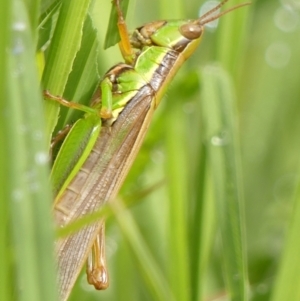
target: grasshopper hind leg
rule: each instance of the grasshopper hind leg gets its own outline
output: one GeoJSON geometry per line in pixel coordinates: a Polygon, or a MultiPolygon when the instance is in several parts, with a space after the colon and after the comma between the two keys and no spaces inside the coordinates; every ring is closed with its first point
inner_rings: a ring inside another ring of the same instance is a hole
{"type": "Polygon", "coordinates": [[[98,290],[102,290],[106,289],[109,285],[108,269],[107,268],[105,250],[105,223],[106,222],[102,221],[101,227],[93,246],[92,250],[88,256],[86,272],[87,272],[87,280],[89,284],[93,285],[98,290]]]}

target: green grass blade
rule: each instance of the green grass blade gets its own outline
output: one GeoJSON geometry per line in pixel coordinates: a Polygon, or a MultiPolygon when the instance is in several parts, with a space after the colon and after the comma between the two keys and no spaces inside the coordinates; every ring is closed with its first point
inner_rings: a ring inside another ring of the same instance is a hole
{"type": "MultiPolygon", "coordinates": [[[[205,181],[201,187],[204,192],[201,199],[199,197],[197,200],[199,204],[196,208],[195,215],[195,221],[193,229],[195,233],[194,238],[191,242],[191,248],[194,250],[195,258],[198,254],[198,260],[195,260],[195,266],[191,266],[191,287],[193,294],[191,300],[206,300],[205,293],[206,285],[205,281],[209,271],[209,263],[211,259],[211,254],[215,240],[216,224],[216,218],[212,178],[209,172],[209,167],[205,175],[205,181]],[[198,245],[196,243],[198,239],[198,245]]],[[[209,165],[208,161],[205,165],[209,165]]]]}
{"type": "MultiPolygon", "coordinates": [[[[88,15],[84,23],[82,41],[81,46],[75,58],[72,71],[69,76],[67,84],[64,93],[64,97],[69,100],[89,105],[96,88],[98,88],[99,79],[97,59],[97,55],[99,50],[99,43],[97,39],[97,32],[93,26],[90,16],[88,15]]],[[[67,124],[71,124],[84,114],[78,110],[71,110],[67,108],[61,107],[60,118],[57,128],[60,129],[67,124]]]]}
{"type": "MultiPolygon", "coordinates": [[[[217,30],[217,47],[215,47],[216,55],[216,59],[221,62],[223,66],[226,70],[233,75],[239,75],[241,64],[241,60],[244,59],[243,55],[245,52],[245,42],[247,22],[251,6],[241,8],[227,15],[223,16],[220,20],[220,25],[217,30]]],[[[243,3],[239,0],[230,1],[230,6],[237,5],[243,3]]]]}
{"type": "Polygon", "coordinates": [[[292,300],[299,300],[300,298],[299,276],[300,266],[300,260],[299,256],[300,250],[299,234],[300,228],[300,190],[299,187],[296,196],[289,229],[285,247],[281,260],[280,268],[276,276],[276,280],[274,284],[274,288],[272,294],[271,301],[292,300]]]}
{"type": "MultiPolygon", "coordinates": [[[[207,288],[207,284],[206,281],[209,270],[209,264],[212,257],[211,255],[215,240],[216,224],[215,201],[214,203],[213,186],[211,172],[207,158],[207,150],[201,143],[201,146],[193,160],[192,171],[195,167],[195,173],[192,173],[192,182],[191,189],[189,222],[191,234],[189,244],[190,244],[191,262],[190,268],[191,278],[190,287],[191,285],[191,300],[206,300],[205,292],[207,288]]],[[[193,136],[195,140],[198,139],[202,142],[202,137],[201,133],[202,127],[192,127],[198,130],[196,132],[193,136]]],[[[196,115],[201,119],[202,110],[199,109],[196,115]]]]}
{"type": "MultiPolygon", "coordinates": [[[[71,72],[74,60],[81,44],[83,27],[91,0],[67,0],[62,3],[55,29],[47,56],[43,77],[43,87],[49,90],[55,95],[62,95],[66,85],[68,77],[71,72]]],[[[58,105],[50,101],[46,101],[47,123],[47,136],[49,138],[57,121],[58,109],[58,105]]]]}
{"type": "Polygon", "coordinates": [[[40,12],[42,15],[47,13],[53,9],[53,7],[57,6],[58,4],[59,6],[62,1],[63,0],[43,0],[41,3],[40,8],[40,12]]]}
{"type": "Polygon", "coordinates": [[[10,280],[12,268],[11,262],[12,258],[10,250],[11,246],[10,247],[9,217],[10,213],[8,199],[9,201],[11,191],[8,184],[10,184],[4,180],[7,178],[7,172],[10,167],[10,162],[8,159],[7,161],[10,150],[7,146],[7,139],[9,136],[10,130],[8,125],[10,117],[9,118],[10,111],[7,112],[7,107],[6,103],[9,98],[9,91],[7,87],[9,83],[7,76],[9,72],[8,59],[8,53],[7,51],[10,47],[10,38],[12,19],[12,1],[2,1],[0,4],[0,79],[0,125],[1,129],[0,134],[0,146],[1,144],[0,153],[0,179],[2,184],[0,190],[0,223],[1,227],[0,236],[0,262],[1,269],[0,270],[0,281],[1,285],[0,294],[0,300],[5,300],[9,301],[12,300],[12,294],[13,286],[10,280]]]}
{"type": "MultiPolygon", "coordinates": [[[[35,50],[34,31],[32,30],[25,1],[14,0],[12,10],[12,16],[7,9],[5,13],[10,15],[11,19],[8,24],[11,30],[10,43],[4,56],[9,68],[6,73],[5,89],[7,96],[2,102],[4,116],[0,119],[5,143],[2,146],[2,154],[8,167],[5,171],[6,175],[0,180],[5,182],[6,194],[4,199],[10,211],[9,223],[6,217],[3,222],[8,222],[10,238],[13,263],[14,267],[8,279],[14,287],[14,300],[34,301],[43,300],[57,300],[55,267],[53,252],[53,238],[51,216],[51,196],[48,178],[48,153],[46,149],[46,142],[43,135],[43,112],[42,101],[40,97],[39,84],[35,59],[35,50]]],[[[32,3],[35,8],[38,2],[32,3]]]]}
{"type": "Polygon", "coordinates": [[[130,213],[126,211],[124,207],[120,202],[115,201],[111,203],[111,208],[113,209],[117,221],[128,242],[141,270],[142,275],[149,289],[149,293],[151,293],[154,300],[160,301],[171,300],[169,301],[175,300],[173,295],[166,280],[163,275],[161,270],[152,256],[148,249],[142,236],[138,229],[136,224],[130,213]]]}
{"type": "Polygon", "coordinates": [[[166,170],[169,194],[169,216],[168,227],[169,247],[168,245],[170,265],[169,263],[170,283],[171,287],[178,301],[179,300],[190,300],[190,292],[189,285],[190,281],[189,266],[191,264],[188,259],[189,257],[187,219],[187,211],[189,198],[188,191],[188,176],[186,171],[186,167],[188,162],[187,153],[188,155],[186,129],[182,115],[182,103],[176,102],[168,113],[166,127],[166,144],[168,156],[166,163],[166,170]],[[174,120],[180,120],[180,122],[174,122],[174,120]]]}
{"type": "Polygon", "coordinates": [[[202,98],[203,106],[203,117],[205,124],[207,139],[208,158],[210,165],[213,182],[216,201],[217,217],[218,226],[221,236],[221,247],[223,255],[225,283],[226,283],[230,300],[237,301],[247,300],[247,276],[245,250],[244,215],[243,211],[242,184],[239,143],[237,128],[237,120],[233,88],[230,80],[228,76],[221,68],[215,67],[206,67],[203,72],[202,76],[203,86],[202,98]]]}

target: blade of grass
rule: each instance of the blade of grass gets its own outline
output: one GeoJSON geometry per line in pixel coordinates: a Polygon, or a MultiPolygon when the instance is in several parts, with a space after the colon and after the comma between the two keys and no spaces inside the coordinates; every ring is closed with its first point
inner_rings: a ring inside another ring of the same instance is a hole
{"type": "MultiPolygon", "coordinates": [[[[58,95],[62,95],[66,85],[68,77],[72,69],[73,63],[81,44],[83,27],[91,0],[67,0],[62,3],[53,36],[47,56],[46,64],[43,76],[43,87],[51,91],[51,93],[58,95]]],[[[57,122],[57,117],[59,109],[58,105],[52,101],[47,101],[46,104],[47,120],[46,131],[47,137],[50,137],[54,127],[57,122]]]]}
{"type": "Polygon", "coordinates": [[[218,228],[221,236],[222,250],[224,266],[224,276],[230,300],[237,301],[247,300],[247,275],[245,251],[244,215],[243,211],[242,182],[238,133],[238,128],[235,109],[234,94],[232,84],[227,74],[221,68],[214,66],[209,66],[204,68],[202,76],[203,88],[202,96],[203,110],[203,116],[207,138],[207,149],[213,182],[216,202],[218,228]]]}
{"type": "MultiPolygon", "coordinates": [[[[204,296],[204,292],[207,276],[208,269],[207,268],[214,241],[215,233],[215,206],[213,200],[212,191],[210,188],[212,184],[211,176],[206,175],[209,173],[206,150],[203,143],[202,109],[198,100],[199,96],[199,74],[195,72],[190,72],[182,75],[182,79],[174,81],[174,88],[169,93],[172,105],[176,102],[181,103],[181,111],[180,122],[176,119],[173,120],[173,124],[180,123],[181,128],[187,126],[177,136],[181,146],[176,146],[182,149],[182,145],[188,145],[184,151],[185,157],[185,165],[178,169],[184,170],[185,177],[181,185],[186,187],[187,198],[185,202],[187,207],[185,209],[188,213],[186,222],[188,229],[189,272],[190,276],[188,285],[191,292],[190,300],[201,300],[204,296]],[[186,140],[186,143],[181,142],[186,140]]],[[[169,115],[170,107],[165,114],[169,115]]]]}
{"type": "MultiPolygon", "coordinates": [[[[192,295],[191,300],[206,300],[204,292],[206,283],[208,269],[208,265],[211,255],[215,239],[215,228],[216,222],[215,205],[214,201],[212,177],[210,173],[209,162],[208,163],[205,147],[201,146],[201,151],[197,154],[199,155],[196,173],[192,178],[195,182],[192,187],[195,200],[191,207],[190,217],[191,237],[190,241],[191,257],[191,283],[191,293],[192,295]]],[[[198,115],[202,114],[200,109],[198,115]]],[[[195,158],[195,165],[197,162],[197,158],[195,158]]]]}
{"type": "Polygon", "coordinates": [[[170,262],[168,266],[170,267],[170,284],[177,300],[190,300],[190,293],[189,284],[190,282],[188,245],[187,214],[187,208],[189,200],[188,193],[188,183],[187,166],[188,160],[187,156],[188,152],[187,146],[186,135],[187,127],[183,125],[182,110],[182,103],[176,102],[168,112],[166,128],[166,144],[168,156],[167,157],[166,174],[168,182],[169,196],[169,222],[168,226],[169,248],[170,252],[169,257],[170,262]]]}
{"type": "MultiPolygon", "coordinates": [[[[97,38],[97,33],[92,23],[90,16],[88,14],[83,29],[83,33],[81,46],[75,58],[72,71],[69,76],[67,84],[64,93],[65,98],[73,102],[79,101],[84,104],[89,105],[98,83],[99,83],[99,78],[97,60],[97,55],[99,48],[99,44],[97,38]]],[[[67,108],[61,107],[60,112],[60,119],[57,128],[59,129],[63,128],[66,124],[70,124],[84,114],[77,110],[71,110],[67,108]]]]}
{"type": "MultiPolygon", "coordinates": [[[[48,43],[52,36],[53,32],[53,28],[55,27],[57,19],[58,11],[60,7],[60,1],[56,1],[53,6],[48,8],[45,13],[40,15],[39,20],[38,31],[38,37],[37,48],[36,46],[37,51],[43,51],[40,49],[46,48],[48,43]]],[[[42,4],[44,3],[43,1],[42,4]]]]}
{"type": "MultiPolygon", "coordinates": [[[[205,292],[208,268],[208,264],[210,259],[214,241],[215,240],[216,224],[216,219],[215,206],[213,192],[213,186],[211,174],[209,174],[210,171],[208,170],[205,175],[206,176],[204,186],[203,188],[204,192],[202,202],[202,206],[199,206],[198,211],[195,215],[197,217],[198,225],[194,225],[195,228],[194,231],[198,231],[198,237],[195,238],[199,240],[199,244],[195,251],[198,255],[199,258],[196,272],[198,272],[194,276],[192,287],[194,294],[191,300],[206,300],[205,292]],[[199,209],[202,208],[201,212],[199,209]]],[[[206,165],[210,164],[207,161],[206,165]]]]}
{"type": "MultiPolygon", "coordinates": [[[[215,47],[216,51],[216,58],[223,64],[224,68],[234,75],[238,78],[238,73],[237,72],[241,66],[242,54],[244,54],[245,45],[246,29],[249,12],[249,7],[243,7],[221,18],[220,23],[217,34],[218,34],[217,47],[215,47]]],[[[230,1],[230,5],[234,6],[242,2],[239,0],[233,0],[235,1],[230,1]]]]}
{"type": "MultiPolygon", "coordinates": [[[[138,288],[139,288],[137,281],[139,276],[140,276],[138,272],[138,267],[136,268],[132,265],[132,261],[134,261],[132,254],[132,249],[130,245],[127,241],[122,232],[120,230],[120,235],[123,236],[123,240],[118,240],[119,243],[118,248],[118,253],[115,259],[117,262],[116,266],[112,280],[112,285],[116,284],[118,288],[114,290],[114,298],[110,298],[113,300],[138,300],[139,298],[138,288]],[[117,268],[121,266],[123,268],[117,268]]],[[[139,279],[140,282],[143,282],[143,279],[139,279]]]]}
{"type": "Polygon", "coordinates": [[[0,146],[1,144],[0,153],[0,178],[2,184],[0,190],[0,221],[1,225],[0,238],[0,254],[2,254],[0,258],[0,281],[1,285],[0,294],[0,300],[5,300],[9,301],[12,300],[12,285],[9,280],[11,276],[11,255],[9,240],[10,242],[9,227],[9,206],[8,202],[10,195],[9,183],[4,179],[7,179],[7,172],[10,168],[9,163],[11,161],[7,160],[10,149],[7,148],[7,138],[9,135],[8,120],[9,122],[9,112],[6,106],[6,101],[9,100],[9,92],[7,88],[8,82],[7,76],[9,68],[8,65],[8,56],[7,49],[9,49],[10,43],[10,36],[12,20],[12,1],[1,1],[0,4],[0,129],[1,127],[0,136],[0,146]]]}
{"type": "Polygon", "coordinates": [[[292,213],[292,219],[290,225],[286,242],[285,249],[282,255],[280,268],[275,281],[271,298],[272,301],[291,300],[299,300],[300,298],[299,276],[300,264],[300,260],[299,256],[300,248],[299,236],[300,226],[300,189],[298,186],[298,190],[296,196],[292,213]]]}
{"type": "Polygon", "coordinates": [[[132,250],[132,252],[136,258],[139,266],[142,272],[142,276],[143,276],[146,283],[148,285],[149,291],[152,295],[154,300],[158,300],[165,301],[165,300],[174,301],[175,299],[171,290],[166,280],[163,275],[161,270],[155,261],[146,244],[141,234],[138,229],[136,224],[131,214],[126,210],[121,202],[116,200],[116,201],[110,203],[110,207],[111,207],[115,215],[116,219],[119,224],[122,231],[132,250]]]}
{"type": "Polygon", "coordinates": [[[63,0],[43,0],[42,2],[41,0],[40,11],[41,15],[46,14],[53,9],[53,7],[57,6],[58,4],[59,6],[62,1],[63,0]]]}
{"type": "MultiPolygon", "coordinates": [[[[8,168],[5,176],[8,196],[4,199],[10,207],[10,232],[14,258],[15,293],[14,300],[50,300],[57,300],[56,287],[55,267],[53,255],[53,242],[54,238],[50,214],[51,195],[48,180],[48,155],[43,134],[43,110],[39,90],[39,83],[35,61],[34,36],[28,16],[29,7],[27,7],[25,1],[15,0],[13,4],[13,12],[12,19],[9,25],[11,29],[11,44],[5,58],[9,64],[6,90],[9,96],[4,100],[4,120],[1,119],[1,128],[6,138],[3,147],[5,151],[8,168]]],[[[36,7],[37,3],[31,3],[36,7]]]]}

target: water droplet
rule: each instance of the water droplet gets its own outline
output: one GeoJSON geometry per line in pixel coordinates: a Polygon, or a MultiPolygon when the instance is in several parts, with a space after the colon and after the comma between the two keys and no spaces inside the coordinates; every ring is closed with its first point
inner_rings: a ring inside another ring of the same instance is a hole
{"type": "Polygon", "coordinates": [[[41,140],[43,136],[43,132],[39,130],[36,130],[33,134],[33,139],[40,141],[41,140]]]}
{"type": "Polygon", "coordinates": [[[18,202],[19,200],[20,202],[23,196],[23,194],[21,190],[20,189],[16,189],[12,191],[12,198],[13,200],[18,202]]]}
{"type": "Polygon", "coordinates": [[[155,150],[151,152],[151,160],[156,164],[161,164],[164,160],[164,153],[162,151],[158,150],[155,150]]]}
{"type": "MultiPolygon", "coordinates": [[[[206,2],[200,7],[199,14],[197,14],[201,17],[202,16],[209,11],[215,7],[220,3],[219,1],[211,0],[206,2]]],[[[211,29],[211,30],[216,28],[218,25],[219,20],[217,19],[215,20],[210,22],[206,24],[205,25],[206,28],[211,29]]],[[[215,12],[210,15],[212,16],[218,14],[220,11],[221,10],[216,10],[215,12]]]]}
{"type": "Polygon", "coordinates": [[[29,186],[31,191],[33,192],[37,192],[39,190],[40,186],[41,185],[37,182],[31,182],[29,186]]]}
{"type": "Polygon", "coordinates": [[[28,130],[28,129],[27,125],[23,124],[22,124],[17,128],[19,128],[19,132],[22,134],[25,134],[28,130]]]}
{"type": "Polygon", "coordinates": [[[35,169],[33,168],[31,169],[26,171],[24,175],[27,182],[28,180],[29,182],[35,180],[37,176],[37,173],[35,169]]]}
{"type": "Polygon", "coordinates": [[[257,293],[261,295],[263,295],[267,293],[268,291],[268,286],[266,284],[262,283],[263,284],[259,284],[256,289],[257,293]]]}
{"type": "Polygon", "coordinates": [[[295,31],[299,22],[299,14],[289,6],[285,5],[277,9],[277,10],[274,15],[274,22],[277,27],[284,32],[291,32],[295,31]]]}
{"type": "Polygon", "coordinates": [[[226,131],[222,131],[222,132],[218,134],[213,136],[210,141],[211,141],[211,144],[215,146],[224,146],[228,144],[229,142],[229,136],[227,132],[226,131]]]}
{"type": "Polygon", "coordinates": [[[289,6],[299,10],[300,8],[300,0],[280,0],[281,4],[285,6],[289,6]]]}
{"type": "Polygon", "coordinates": [[[21,38],[18,37],[17,39],[16,37],[13,43],[12,52],[14,55],[19,55],[24,52],[25,47],[21,38]]]}
{"type": "Polygon", "coordinates": [[[289,62],[291,56],[291,52],[290,48],[286,43],[282,42],[273,42],[266,50],[265,55],[265,59],[268,65],[274,68],[279,69],[280,69],[286,66],[289,62]]]}
{"type": "Polygon", "coordinates": [[[37,152],[35,155],[35,162],[40,165],[44,165],[44,164],[48,163],[48,161],[49,157],[47,153],[43,152],[37,152]]]}
{"type": "Polygon", "coordinates": [[[26,28],[27,27],[25,23],[20,21],[13,23],[12,28],[13,30],[18,31],[24,31],[26,28]]]}
{"type": "Polygon", "coordinates": [[[24,65],[20,64],[18,64],[17,67],[14,68],[13,73],[12,75],[16,78],[20,77],[24,72],[25,68],[24,69],[24,65]]]}

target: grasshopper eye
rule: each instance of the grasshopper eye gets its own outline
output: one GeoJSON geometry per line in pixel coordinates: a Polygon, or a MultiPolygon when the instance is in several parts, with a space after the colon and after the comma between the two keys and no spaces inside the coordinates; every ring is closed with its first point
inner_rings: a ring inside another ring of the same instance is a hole
{"type": "Polygon", "coordinates": [[[203,27],[198,25],[199,24],[185,24],[181,26],[179,30],[182,35],[187,39],[192,40],[196,39],[200,37],[203,31],[203,27]]]}

